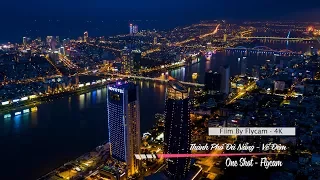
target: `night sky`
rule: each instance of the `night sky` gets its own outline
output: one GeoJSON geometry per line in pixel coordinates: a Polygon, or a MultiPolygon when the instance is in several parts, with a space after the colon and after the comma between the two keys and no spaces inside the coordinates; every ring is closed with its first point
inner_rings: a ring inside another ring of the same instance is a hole
{"type": "Polygon", "coordinates": [[[14,12],[15,16],[27,15],[40,16],[56,15],[63,16],[115,16],[127,18],[146,18],[146,16],[154,18],[160,18],[173,16],[178,17],[183,17],[197,19],[228,18],[229,19],[274,19],[280,17],[286,17],[294,19],[297,12],[301,16],[301,13],[316,12],[320,10],[320,1],[318,0],[297,1],[289,0],[231,0],[227,1],[223,0],[218,1],[214,0],[160,0],[158,1],[148,0],[65,0],[12,0],[1,1],[1,12],[14,12]]]}
{"type": "MultiPolygon", "coordinates": [[[[21,39],[22,36],[36,36],[35,32],[33,33],[26,33],[29,29],[38,32],[40,36],[51,34],[66,36],[77,34],[84,30],[88,30],[96,35],[100,35],[104,33],[106,35],[124,31],[120,24],[109,27],[101,33],[87,28],[107,28],[100,24],[88,25],[84,24],[80,25],[80,21],[95,20],[103,21],[126,20],[156,20],[160,22],[153,28],[159,28],[159,26],[167,28],[172,28],[178,25],[182,25],[194,23],[202,20],[225,19],[229,21],[258,20],[294,20],[315,21],[319,20],[320,14],[320,0],[314,0],[303,1],[283,0],[231,0],[227,1],[223,0],[219,1],[213,0],[160,0],[156,1],[150,0],[65,0],[6,0],[0,2],[0,11],[2,15],[0,31],[0,43],[12,39],[21,39]],[[58,19],[66,21],[62,24],[58,25],[53,25],[47,22],[43,22],[36,24],[31,22],[35,20],[41,20],[45,21],[49,19],[58,19]],[[75,32],[75,29],[80,31],[75,32]]],[[[149,28],[154,25],[150,25],[143,28],[149,28]]]]}

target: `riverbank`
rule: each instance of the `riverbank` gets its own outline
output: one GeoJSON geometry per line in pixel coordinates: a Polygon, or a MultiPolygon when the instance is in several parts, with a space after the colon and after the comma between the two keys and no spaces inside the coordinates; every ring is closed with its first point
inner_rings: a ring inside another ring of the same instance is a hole
{"type": "Polygon", "coordinates": [[[109,84],[113,83],[115,82],[108,82],[104,84],[93,85],[85,87],[82,87],[74,90],[61,92],[60,93],[47,95],[42,96],[35,98],[31,100],[27,100],[22,102],[10,104],[0,108],[0,115],[7,115],[12,113],[12,111],[15,111],[20,112],[25,109],[28,108],[34,107],[42,103],[48,102],[58,98],[67,97],[76,94],[81,94],[89,92],[97,89],[102,88],[109,84]]]}
{"type": "Polygon", "coordinates": [[[89,152],[86,153],[75,159],[70,161],[59,167],[51,171],[45,175],[37,179],[37,180],[58,179],[56,178],[70,179],[80,177],[83,175],[88,175],[90,170],[91,171],[98,170],[99,167],[105,163],[108,158],[110,158],[111,153],[110,148],[110,144],[107,142],[103,142],[103,143],[93,149],[89,152]]]}

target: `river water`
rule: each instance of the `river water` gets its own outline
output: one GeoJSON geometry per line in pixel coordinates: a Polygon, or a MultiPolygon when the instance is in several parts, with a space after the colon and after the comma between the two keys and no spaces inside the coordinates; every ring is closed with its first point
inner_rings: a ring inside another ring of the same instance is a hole
{"type": "MultiPolygon", "coordinates": [[[[106,106],[106,88],[103,88],[79,95],[74,95],[38,105],[38,111],[24,115],[12,117],[8,119],[4,119],[0,116],[0,151],[2,155],[2,166],[0,179],[8,179],[27,180],[35,179],[58,167],[66,162],[75,158],[92,149],[100,143],[107,140],[108,129],[107,125],[106,106]]],[[[171,71],[170,74],[177,79],[185,81],[203,83],[204,75],[205,71],[211,69],[217,71],[221,65],[230,64],[231,75],[240,74],[240,66],[237,58],[245,55],[237,53],[233,54],[218,53],[212,57],[211,61],[204,60],[199,63],[188,67],[184,67],[171,71]],[[191,75],[196,72],[199,75],[197,80],[192,80],[191,75]]],[[[165,93],[166,85],[162,83],[149,82],[145,81],[137,81],[140,87],[141,113],[141,133],[145,132],[155,124],[154,115],[157,113],[163,113],[164,107],[165,93]]],[[[255,65],[259,65],[263,63],[268,59],[272,59],[272,56],[267,56],[247,55],[248,69],[255,65]]],[[[304,45],[302,50],[306,50],[309,45],[304,45]]]]}

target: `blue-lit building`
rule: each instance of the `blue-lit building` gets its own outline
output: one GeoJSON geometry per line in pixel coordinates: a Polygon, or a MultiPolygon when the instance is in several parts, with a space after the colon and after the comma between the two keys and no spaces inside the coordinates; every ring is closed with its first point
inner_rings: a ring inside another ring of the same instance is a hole
{"type": "Polygon", "coordinates": [[[112,157],[118,160],[126,163],[127,167],[127,175],[128,177],[138,172],[139,168],[139,160],[136,160],[134,154],[140,154],[140,108],[139,101],[138,86],[133,83],[129,82],[124,83],[118,82],[112,85],[108,85],[107,96],[107,110],[109,133],[109,142],[111,143],[111,147],[112,157]]]}
{"type": "MultiPolygon", "coordinates": [[[[187,88],[182,85],[181,83],[175,80],[170,80],[168,84],[166,95],[165,114],[165,122],[164,145],[164,154],[190,154],[191,132],[190,125],[191,127],[190,114],[190,104],[188,92],[187,88]]],[[[167,167],[166,172],[167,176],[171,179],[184,179],[187,175],[190,169],[190,158],[171,158],[167,160],[167,167]]]]}

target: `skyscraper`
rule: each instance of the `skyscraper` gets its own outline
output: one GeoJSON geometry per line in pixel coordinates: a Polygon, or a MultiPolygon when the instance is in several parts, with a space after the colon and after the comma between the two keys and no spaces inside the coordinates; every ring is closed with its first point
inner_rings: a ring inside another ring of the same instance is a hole
{"type": "Polygon", "coordinates": [[[214,90],[215,92],[216,90],[216,92],[221,90],[221,74],[217,72],[212,72],[214,71],[210,70],[209,71],[205,73],[205,82],[204,80],[205,86],[205,90],[209,92],[209,94],[212,94],[214,90]]]}
{"type": "Polygon", "coordinates": [[[141,51],[139,50],[132,50],[131,53],[131,59],[133,62],[133,71],[134,73],[138,73],[141,68],[141,51]]]}
{"type": "Polygon", "coordinates": [[[139,171],[140,161],[135,159],[134,154],[140,154],[140,106],[139,101],[138,86],[133,83],[119,83],[112,85],[108,85],[107,96],[107,111],[109,134],[109,142],[111,143],[111,147],[112,157],[118,160],[126,163],[127,167],[127,175],[131,176],[139,171]]]}
{"type": "Polygon", "coordinates": [[[129,27],[129,34],[132,35],[133,35],[133,24],[130,24],[129,27]]]}
{"type": "Polygon", "coordinates": [[[137,34],[138,32],[138,25],[134,25],[133,28],[133,34],[137,34]]]}
{"type": "Polygon", "coordinates": [[[124,74],[131,74],[133,70],[133,62],[131,56],[131,50],[125,47],[126,48],[122,50],[121,55],[121,65],[122,63],[121,72],[124,74]]]}
{"type": "Polygon", "coordinates": [[[51,42],[53,38],[52,36],[47,36],[46,39],[47,45],[51,46],[49,45],[51,45],[51,42]]]}
{"type": "Polygon", "coordinates": [[[230,90],[230,67],[227,65],[223,66],[220,67],[221,79],[221,92],[222,92],[227,95],[229,94],[230,90]]]}
{"type": "Polygon", "coordinates": [[[154,39],[153,44],[156,45],[157,43],[157,37],[154,37],[154,39]]]}
{"type": "MultiPolygon", "coordinates": [[[[191,153],[190,149],[191,137],[191,132],[190,125],[191,127],[190,114],[190,104],[189,100],[188,91],[181,83],[169,77],[169,81],[166,94],[165,115],[165,121],[164,144],[164,153],[169,154],[186,154],[191,153]]],[[[171,158],[167,160],[167,165],[166,173],[170,179],[183,179],[187,174],[190,168],[190,158],[171,158]]]]}
{"type": "Polygon", "coordinates": [[[60,43],[60,37],[58,36],[56,36],[55,39],[58,44],[60,43]]]}
{"type": "Polygon", "coordinates": [[[227,42],[227,39],[228,35],[226,34],[224,34],[223,39],[224,42],[227,42]]]}
{"type": "Polygon", "coordinates": [[[88,42],[88,32],[86,30],[84,33],[84,39],[83,37],[84,42],[88,42]]]}
{"type": "Polygon", "coordinates": [[[241,75],[244,76],[246,75],[247,69],[247,58],[246,57],[242,57],[241,62],[241,75]]]}
{"type": "Polygon", "coordinates": [[[23,37],[23,45],[26,45],[28,40],[27,37],[23,37]]]}
{"type": "Polygon", "coordinates": [[[64,55],[65,55],[65,48],[64,47],[60,47],[59,50],[60,53],[64,55]]]}

